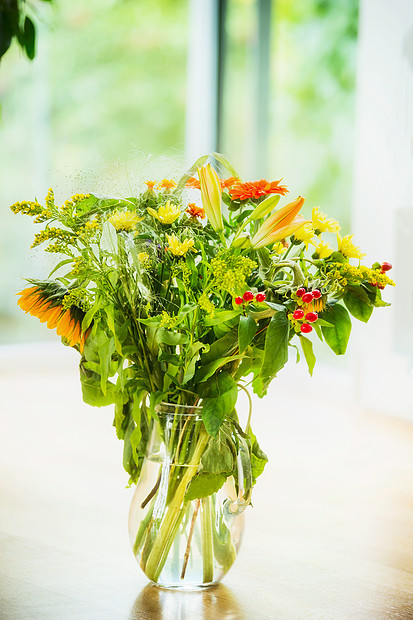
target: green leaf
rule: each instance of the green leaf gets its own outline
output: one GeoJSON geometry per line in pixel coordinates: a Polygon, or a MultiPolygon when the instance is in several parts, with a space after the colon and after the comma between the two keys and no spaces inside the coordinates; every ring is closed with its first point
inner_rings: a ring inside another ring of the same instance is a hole
{"type": "Polygon", "coordinates": [[[50,277],[61,267],[66,264],[71,263],[73,262],[73,258],[69,258],[61,261],[57,264],[49,274],[48,278],[52,278],[50,277]]]}
{"type": "Polygon", "coordinates": [[[235,356],[230,356],[218,359],[206,365],[202,365],[198,370],[195,376],[195,382],[200,383],[204,382],[215,374],[220,368],[226,364],[231,362],[242,358],[242,355],[233,355],[235,356]]]}
{"type": "Polygon", "coordinates": [[[92,406],[100,407],[110,405],[115,403],[117,395],[116,386],[108,381],[105,387],[105,392],[102,391],[101,386],[101,377],[96,373],[87,369],[81,361],[80,366],[80,377],[82,389],[82,394],[84,402],[92,406]]]}
{"type": "Polygon", "coordinates": [[[204,352],[201,357],[202,364],[207,364],[217,359],[227,356],[232,353],[237,349],[238,345],[238,329],[239,328],[235,327],[224,336],[213,343],[210,347],[209,351],[204,352]]]}
{"type": "Polygon", "coordinates": [[[333,306],[328,307],[321,315],[333,326],[329,327],[322,327],[322,332],[327,343],[334,352],[338,355],[343,355],[346,350],[351,330],[351,320],[347,311],[343,306],[337,303],[333,306]]]}
{"type": "Polygon", "coordinates": [[[284,312],[286,311],[286,307],[283,305],[276,303],[267,301],[263,302],[272,309],[278,312],[279,311],[284,312]]]}
{"type": "Polygon", "coordinates": [[[31,19],[26,15],[24,23],[24,44],[27,56],[31,61],[35,55],[35,40],[36,36],[35,29],[34,25],[31,19]]]}
{"type": "Polygon", "coordinates": [[[373,307],[366,291],[359,285],[351,285],[346,288],[346,292],[343,299],[346,306],[350,313],[357,319],[363,322],[367,323],[373,312],[373,307]]]}
{"type": "Polygon", "coordinates": [[[251,470],[254,484],[258,476],[262,474],[265,466],[268,461],[267,455],[262,451],[254,434],[250,427],[249,431],[249,435],[251,444],[251,470]]]}
{"type": "Polygon", "coordinates": [[[315,365],[316,359],[315,355],[313,351],[313,345],[311,341],[306,337],[301,335],[300,337],[300,341],[305,358],[308,366],[309,373],[312,377],[314,367],[315,365]]]}
{"type": "Polygon", "coordinates": [[[233,378],[225,372],[222,372],[210,378],[202,389],[201,398],[202,396],[202,418],[207,431],[211,436],[216,436],[225,417],[231,413],[235,406],[238,394],[238,388],[233,378]]]}
{"type": "Polygon", "coordinates": [[[205,317],[204,322],[206,326],[211,326],[220,324],[230,320],[240,315],[240,310],[217,310],[213,317],[205,317]]]}
{"type": "Polygon", "coordinates": [[[232,165],[226,157],[222,154],[216,152],[212,152],[213,157],[218,161],[229,171],[231,175],[237,178],[240,178],[240,176],[232,165]]]}
{"type": "Polygon", "coordinates": [[[224,423],[220,428],[218,435],[215,437],[211,437],[201,458],[202,472],[207,472],[215,474],[224,473],[228,476],[233,471],[237,456],[237,448],[233,440],[230,432],[225,428],[224,429],[224,423]]]}
{"type": "Polygon", "coordinates": [[[251,342],[255,335],[257,330],[257,326],[256,322],[252,317],[246,316],[241,315],[238,327],[239,353],[243,353],[244,351],[251,342]]]}
{"type": "Polygon", "coordinates": [[[195,341],[191,346],[187,355],[187,358],[189,358],[189,362],[185,365],[184,370],[184,374],[182,384],[184,385],[191,380],[195,373],[196,364],[199,359],[201,349],[206,347],[207,345],[199,341],[195,341]]]}
{"type": "Polygon", "coordinates": [[[162,343],[167,345],[174,346],[188,343],[189,338],[187,334],[171,331],[160,327],[156,334],[156,339],[158,343],[162,343]]]}
{"type": "Polygon", "coordinates": [[[90,325],[96,313],[103,307],[104,303],[102,299],[97,299],[97,300],[93,306],[87,311],[83,319],[82,324],[82,331],[86,331],[90,325]]]}
{"type": "Polygon", "coordinates": [[[192,479],[187,489],[185,496],[185,501],[190,501],[192,500],[206,497],[218,491],[224,484],[227,476],[221,473],[215,474],[201,472],[192,479]]]}
{"type": "Polygon", "coordinates": [[[288,359],[288,349],[289,323],[286,312],[277,312],[271,319],[268,326],[266,335],[263,362],[260,373],[261,377],[266,378],[273,378],[278,372],[284,366],[288,359]]]}

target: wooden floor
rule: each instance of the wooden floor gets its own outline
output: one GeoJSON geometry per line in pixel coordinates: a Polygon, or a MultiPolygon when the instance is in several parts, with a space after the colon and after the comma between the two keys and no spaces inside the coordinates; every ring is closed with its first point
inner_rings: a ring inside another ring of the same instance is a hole
{"type": "Polygon", "coordinates": [[[413,426],[332,403],[343,398],[310,398],[303,393],[290,396],[282,380],[265,404],[258,401],[254,412],[255,430],[271,460],[253,495],[254,508],[248,508],[245,538],[239,559],[220,586],[198,593],[179,593],[150,586],[132,556],[127,535],[127,512],[133,489],[125,489],[126,479],[121,468],[121,445],[113,435],[111,409],[91,409],[81,402],[75,367],[72,371],[3,373],[1,378],[0,515],[0,619],[5,620],[110,620],[246,619],[315,620],[413,619],[413,426]]]}

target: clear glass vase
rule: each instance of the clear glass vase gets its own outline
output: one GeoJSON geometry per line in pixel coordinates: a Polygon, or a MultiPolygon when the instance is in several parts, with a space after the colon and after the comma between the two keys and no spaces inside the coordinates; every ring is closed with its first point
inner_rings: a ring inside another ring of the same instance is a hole
{"type": "Polygon", "coordinates": [[[234,446],[233,454],[236,476],[214,475],[203,473],[202,456],[208,453],[208,463],[215,462],[214,450],[227,450],[219,439],[212,440],[206,431],[202,419],[200,407],[161,403],[156,409],[157,419],[153,419],[147,454],[143,463],[142,470],[130,508],[129,521],[129,533],[134,554],[144,573],[153,582],[162,587],[192,589],[210,586],[220,581],[234,563],[240,547],[244,526],[244,511],[250,502],[252,484],[251,467],[248,447],[243,437],[234,430],[234,426],[224,423],[222,437],[230,439],[226,446],[234,446]],[[212,487],[220,485],[220,479],[224,484],[215,492],[211,493],[212,487]],[[208,487],[209,496],[200,497],[208,487]]]}

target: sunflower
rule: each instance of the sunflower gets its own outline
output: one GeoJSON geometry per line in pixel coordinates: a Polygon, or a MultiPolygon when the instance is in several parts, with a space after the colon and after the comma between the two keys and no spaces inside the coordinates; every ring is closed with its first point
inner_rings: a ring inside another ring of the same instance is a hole
{"type": "Polygon", "coordinates": [[[63,298],[68,293],[68,289],[54,282],[46,281],[31,281],[34,285],[23,290],[19,293],[20,297],[17,303],[23,311],[36,317],[50,329],[56,328],[57,335],[64,337],[70,346],[79,348],[81,353],[84,347],[85,341],[90,330],[83,332],[81,327],[85,312],[80,308],[74,305],[66,310],[63,306],[63,298]]]}

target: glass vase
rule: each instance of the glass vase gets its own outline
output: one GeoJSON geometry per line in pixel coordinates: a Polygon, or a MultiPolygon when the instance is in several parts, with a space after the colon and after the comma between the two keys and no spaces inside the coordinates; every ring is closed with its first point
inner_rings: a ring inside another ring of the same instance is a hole
{"type": "Polygon", "coordinates": [[[144,573],[153,582],[162,587],[192,589],[210,586],[220,581],[234,563],[240,548],[244,526],[244,511],[250,502],[252,481],[249,451],[246,441],[231,425],[224,422],[219,438],[213,440],[204,427],[201,407],[162,403],[156,407],[156,418],[152,422],[147,453],[143,463],[141,474],[131,504],[129,518],[129,535],[134,554],[144,573]],[[227,450],[234,446],[234,475],[203,473],[203,456],[208,454],[208,463],[223,462],[219,458],[215,459],[214,450],[227,450]],[[221,437],[229,438],[226,447],[222,445],[221,437]],[[212,493],[213,487],[221,484],[221,488],[212,493]]]}

